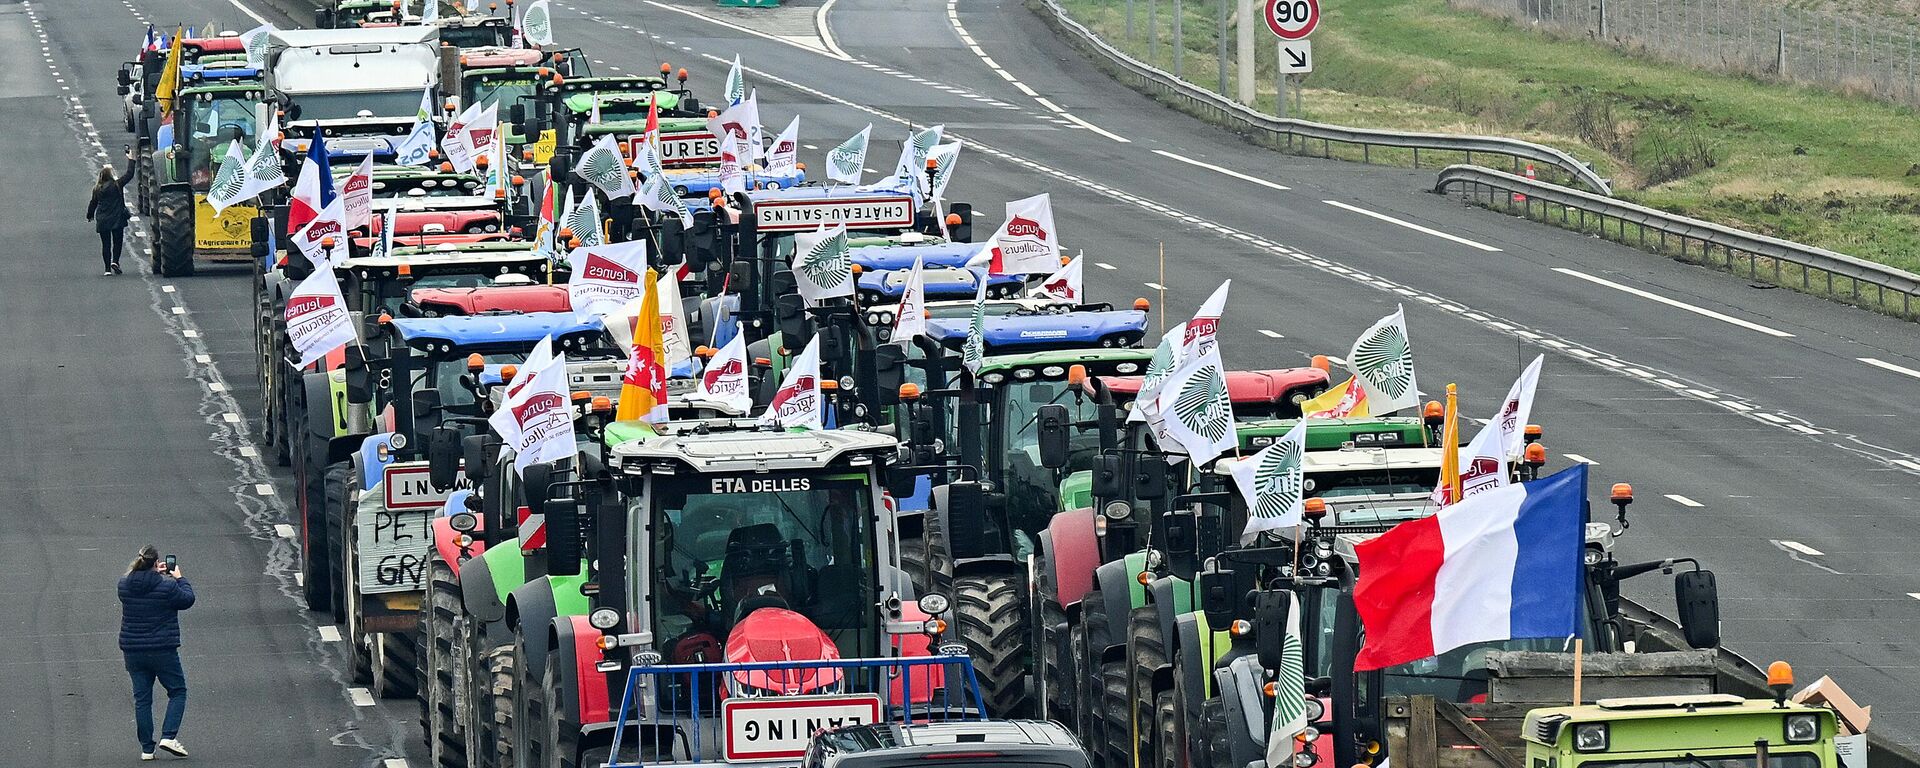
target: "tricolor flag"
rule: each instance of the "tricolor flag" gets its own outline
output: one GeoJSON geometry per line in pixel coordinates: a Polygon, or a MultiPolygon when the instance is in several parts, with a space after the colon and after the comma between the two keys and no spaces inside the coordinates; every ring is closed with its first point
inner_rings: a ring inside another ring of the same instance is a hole
{"type": "Polygon", "coordinates": [[[297,233],[316,217],[321,211],[334,201],[335,194],[330,166],[330,157],[325,145],[324,132],[317,127],[308,147],[308,152],[296,181],[288,208],[288,234],[297,233]]]}
{"type": "Polygon", "coordinates": [[[289,340],[298,357],[298,367],[303,369],[343,346],[357,341],[353,322],[332,269],[322,266],[297,285],[285,303],[284,318],[289,340]]]}
{"type": "MultiPolygon", "coordinates": [[[[820,385],[820,339],[817,335],[810,340],[802,353],[791,361],[779,388],[774,395],[767,409],[759,418],[759,423],[784,428],[824,429],[824,399],[820,385]]],[[[744,336],[736,335],[735,340],[744,336]]]]}
{"type": "Polygon", "coordinates": [[[826,174],[829,179],[848,184],[860,184],[873,125],[869,124],[860,131],[828,152],[826,174]]]}
{"type": "Polygon", "coordinates": [[[1365,391],[1371,414],[1385,415],[1419,404],[1419,394],[1404,311],[1401,306],[1393,314],[1379,320],[1356,339],[1347,358],[1347,366],[1360,387],[1365,391]]]}
{"type": "Polygon", "coordinates": [[[645,286],[640,315],[635,320],[631,352],[616,413],[616,420],[642,420],[653,422],[664,420],[668,414],[666,384],[669,373],[665,367],[658,288],[658,275],[649,268],[644,274],[645,286]]]}
{"type": "Polygon", "coordinates": [[[1083,303],[1083,257],[1077,256],[1070,260],[1056,272],[1043,279],[1038,285],[1031,289],[1029,295],[1034,298],[1047,299],[1083,303]]]}
{"type": "Polygon", "coordinates": [[[552,461],[573,456],[576,450],[565,354],[552,351],[552,339],[549,335],[539,343],[506,387],[501,407],[489,417],[489,423],[515,454],[514,466],[517,473],[532,463],[552,461]]]}
{"type": "Polygon", "coordinates": [[[737,326],[732,338],[707,365],[699,378],[695,393],[688,398],[689,402],[711,404],[731,413],[743,415],[750,413],[753,405],[748,376],[745,335],[737,326]]]}
{"type": "Polygon", "coordinates": [[[926,302],[923,269],[923,257],[916,255],[915,262],[907,277],[896,312],[888,342],[911,348],[915,337],[926,335],[927,331],[926,302]]]}
{"type": "Polygon", "coordinates": [[[1353,599],[1365,629],[1365,642],[1355,661],[1355,671],[1369,671],[1428,658],[1473,643],[1532,638],[1569,638],[1578,631],[1582,588],[1583,513],[1587,475],[1586,464],[1577,464],[1548,478],[1499,488],[1442,509],[1436,515],[1403,523],[1357,547],[1359,576],[1353,599]]]}

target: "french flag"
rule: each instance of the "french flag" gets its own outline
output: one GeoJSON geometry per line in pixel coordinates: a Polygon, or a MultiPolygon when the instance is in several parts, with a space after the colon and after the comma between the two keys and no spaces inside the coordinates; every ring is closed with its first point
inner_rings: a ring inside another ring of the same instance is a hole
{"type": "Polygon", "coordinates": [[[1550,477],[1473,495],[1427,518],[1406,522],[1357,547],[1360,574],[1353,597],[1365,629],[1365,642],[1356,659],[1355,670],[1368,671],[1428,658],[1471,643],[1528,638],[1567,638],[1576,634],[1581,601],[1587,465],[1577,464],[1550,477]]]}

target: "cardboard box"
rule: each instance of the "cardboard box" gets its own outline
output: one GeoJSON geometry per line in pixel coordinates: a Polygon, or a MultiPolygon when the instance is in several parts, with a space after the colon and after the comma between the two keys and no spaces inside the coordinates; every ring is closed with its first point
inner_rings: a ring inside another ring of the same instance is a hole
{"type": "Polygon", "coordinates": [[[1825,676],[1790,696],[1791,701],[1811,706],[1824,706],[1835,711],[1838,716],[1842,736],[1863,734],[1867,731],[1871,717],[1871,706],[1863,707],[1857,705],[1830,677],[1825,676]]]}

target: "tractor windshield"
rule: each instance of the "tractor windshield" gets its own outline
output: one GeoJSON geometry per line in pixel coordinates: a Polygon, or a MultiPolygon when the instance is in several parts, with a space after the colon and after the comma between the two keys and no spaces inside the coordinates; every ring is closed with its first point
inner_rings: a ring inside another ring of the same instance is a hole
{"type": "Polygon", "coordinates": [[[1099,451],[1096,406],[1090,398],[1075,396],[1075,389],[1065,381],[1033,379],[1007,381],[995,387],[996,407],[992,409],[990,431],[1004,446],[1004,451],[996,451],[1001,464],[997,469],[1007,494],[1009,517],[1021,531],[1034,532],[1059,508],[1059,481],[1055,471],[1041,465],[1037,416],[1042,405],[1059,404],[1067,407],[1070,422],[1084,426],[1072,430],[1069,442],[1071,449],[1065,473],[1090,470],[1099,451]]]}
{"type": "Polygon", "coordinates": [[[401,91],[370,91],[335,93],[302,93],[295,95],[291,119],[301,121],[338,120],[362,117],[386,118],[403,118],[410,121],[417,114],[422,95],[418,88],[401,91]]]}
{"type": "Polygon", "coordinates": [[[220,163],[224,162],[229,142],[240,141],[243,155],[250,155],[255,142],[255,112],[258,102],[244,98],[244,91],[230,94],[204,93],[191,95],[189,121],[191,130],[184,143],[189,157],[190,183],[194,189],[205,189],[215,176],[220,163]]]}
{"type": "Polygon", "coordinates": [[[771,607],[797,611],[826,633],[845,656],[858,656],[877,646],[873,491],[868,474],[857,472],[830,475],[776,472],[745,475],[656,476],[646,497],[632,502],[631,514],[646,513],[652,528],[651,575],[656,638],[670,662],[692,661],[699,649],[722,645],[734,624],[755,610],[771,607]]]}
{"type": "MultiPolygon", "coordinates": [[[[443,407],[453,414],[469,416],[480,415],[474,391],[461,380],[469,375],[466,354],[456,354],[449,356],[440,356],[415,375],[415,388],[434,387],[440,392],[443,407]]],[[[485,368],[481,378],[485,379],[489,373],[498,377],[501,366],[522,364],[530,350],[482,353],[485,368]]]]}
{"type": "Polygon", "coordinates": [[[481,25],[461,26],[449,25],[441,27],[439,37],[441,44],[459,48],[473,48],[493,46],[506,46],[511,42],[509,38],[509,28],[503,25],[481,25]]]}
{"type": "Polygon", "coordinates": [[[514,104],[522,97],[531,95],[533,91],[533,72],[506,74],[497,73],[475,78],[467,78],[464,83],[462,104],[497,104],[504,110],[514,104]]]}

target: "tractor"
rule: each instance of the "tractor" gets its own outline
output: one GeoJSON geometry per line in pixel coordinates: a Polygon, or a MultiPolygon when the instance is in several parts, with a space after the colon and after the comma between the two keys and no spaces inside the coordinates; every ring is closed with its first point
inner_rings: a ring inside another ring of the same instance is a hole
{"type": "Polygon", "coordinates": [[[160,114],[158,99],[144,102],[139,139],[137,206],[152,217],[154,251],[151,270],[166,277],[192,275],[200,263],[246,263],[250,258],[251,235],[250,224],[258,209],[250,204],[233,205],[217,213],[207,201],[207,194],[222,171],[230,143],[239,142],[243,156],[250,156],[258,143],[257,131],[265,124],[263,100],[266,95],[258,71],[227,61],[186,64],[190,50],[196,62],[230,47],[238,51],[238,38],[182,41],[182,62],[169,114],[160,114]]]}

